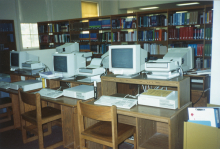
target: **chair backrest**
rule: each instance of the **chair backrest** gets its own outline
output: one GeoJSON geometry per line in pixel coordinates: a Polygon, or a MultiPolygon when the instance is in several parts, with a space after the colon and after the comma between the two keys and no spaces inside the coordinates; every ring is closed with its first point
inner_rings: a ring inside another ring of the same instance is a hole
{"type": "Polygon", "coordinates": [[[20,104],[20,110],[22,115],[25,111],[26,113],[25,108],[24,102],[25,103],[32,106],[36,106],[37,114],[37,115],[41,115],[41,106],[40,95],[39,93],[33,94],[35,93],[28,93],[21,90],[23,89],[19,89],[18,91],[20,104]]]}
{"type": "Polygon", "coordinates": [[[79,131],[80,133],[85,130],[84,122],[84,117],[86,117],[97,120],[102,121],[111,121],[112,127],[112,142],[115,142],[117,139],[117,110],[116,106],[103,106],[93,105],[85,103],[81,102],[83,101],[78,101],[77,104],[78,115],[79,131]]]}
{"type": "Polygon", "coordinates": [[[109,107],[111,106],[98,106],[84,103],[80,101],[78,101],[77,106],[78,110],[79,108],[80,115],[93,119],[101,121],[112,121],[114,115],[114,113],[116,117],[116,108],[115,106],[109,107]]]}

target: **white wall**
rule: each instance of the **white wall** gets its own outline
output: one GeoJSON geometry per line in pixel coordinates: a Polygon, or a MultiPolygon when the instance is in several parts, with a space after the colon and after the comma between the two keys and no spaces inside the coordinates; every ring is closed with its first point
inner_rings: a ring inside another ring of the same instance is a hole
{"type": "Polygon", "coordinates": [[[60,20],[70,19],[77,18],[81,18],[81,0],[0,0],[0,19],[14,20],[15,32],[16,41],[17,49],[18,51],[23,50],[21,36],[20,23],[35,23],[43,21],[60,20]]]}
{"type": "Polygon", "coordinates": [[[210,104],[215,104],[220,105],[220,93],[219,95],[220,87],[219,89],[220,81],[220,65],[219,67],[220,59],[220,51],[219,47],[220,47],[219,43],[220,37],[220,16],[220,1],[214,1],[214,6],[213,25],[213,29],[212,46],[212,52],[211,71],[211,91],[210,100],[210,104]]]}
{"type": "Polygon", "coordinates": [[[56,49],[47,49],[43,50],[35,50],[25,51],[28,53],[39,57],[39,61],[43,63],[48,66],[51,71],[53,70],[53,63],[52,54],[56,52],[56,49]]]}
{"type": "MultiPolygon", "coordinates": [[[[138,7],[151,6],[159,4],[172,3],[178,1],[176,0],[169,0],[171,1],[163,0],[119,0],[119,9],[123,9],[135,7],[138,7]]],[[[187,1],[185,0],[178,0],[181,1],[187,1]]],[[[165,7],[164,9],[166,9],[165,7]]]]}

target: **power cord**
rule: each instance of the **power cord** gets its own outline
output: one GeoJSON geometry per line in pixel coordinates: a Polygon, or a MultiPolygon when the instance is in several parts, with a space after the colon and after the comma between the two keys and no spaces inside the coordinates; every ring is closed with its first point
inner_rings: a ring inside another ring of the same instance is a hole
{"type": "Polygon", "coordinates": [[[199,102],[204,93],[204,89],[201,95],[197,101],[193,103],[192,102],[192,106],[193,108],[195,104],[199,102]]]}

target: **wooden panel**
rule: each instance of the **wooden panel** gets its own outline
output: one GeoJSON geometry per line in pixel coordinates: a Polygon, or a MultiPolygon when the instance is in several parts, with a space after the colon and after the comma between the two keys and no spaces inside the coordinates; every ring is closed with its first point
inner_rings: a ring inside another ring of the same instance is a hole
{"type": "Polygon", "coordinates": [[[97,98],[101,97],[102,95],[101,86],[101,82],[100,82],[98,83],[97,84],[97,98]]]}
{"type": "Polygon", "coordinates": [[[156,132],[156,122],[154,121],[149,120],[140,118],[138,118],[137,123],[137,128],[138,126],[137,130],[139,131],[137,131],[138,137],[137,135],[138,141],[138,147],[140,146],[144,146],[143,145],[146,141],[147,140],[153,136],[156,132]]]}
{"type": "Polygon", "coordinates": [[[168,123],[156,122],[157,132],[168,135],[169,133],[169,127],[168,123]]]}
{"type": "Polygon", "coordinates": [[[14,74],[10,74],[11,82],[16,82],[21,81],[21,76],[14,74]]]}
{"type": "Polygon", "coordinates": [[[136,126],[136,118],[134,117],[124,115],[120,115],[119,113],[118,118],[118,122],[121,123],[128,124],[129,125],[136,126]]]}
{"type": "MultiPolygon", "coordinates": [[[[3,50],[5,51],[0,51],[0,71],[1,73],[5,72],[10,71],[10,50],[3,50]]],[[[1,36],[0,38],[2,38],[1,36]]]]}
{"type": "Polygon", "coordinates": [[[190,102],[190,78],[188,77],[184,80],[180,81],[178,88],[178,100],[179,98],[178,103],[178,108],[180,108],[186,104],[186,103],[190,102]]]}
{"type": "Polygon", "coordinates": [[[129,84],[121,83],[117,83],[117,90],[118,88],[117,92],[123,94],[127,94],[134,95],[138,94],[138,85],[134,84],[129,84]]]}
{"type": "Polygon", "coordinates": [[[18,128],[21,127],[20,118],[20,106],[18,96],[17,94],[10,94],[10,95],[12,102],[13,117],[14,121],[14,128],[18,128]]]}
{"type": "Polygon", "coordinates": [[[102,95],[111,95],[117,93],[117,87],[115,82],[112,82],[104,81],[102,79],[101,83],[102,81],[101,85],[102,95]]]}
{"type": "MultiPolygon", "coordinates": [[[[191,91],[191,102],[193,103],[193,107],[206,107],[208,102],[208,98],[209,96],[205,96],[205,97],[202,95],[203,93],[199,91],[191,91]],[[197,104],[194,104],[195,103],[197,104]]],[[[208,95],[209,95],[209,91],[208,90],[208,95]]]]}
{"type": "Polygon", "coordinates": [[[53,107],[57,109],[61,109],[61,105],[59,104],[48,102],[48,106],[53,107]]]}
{"type": "Polygon", "coordinates": [[[71,148],[79,148],[79,137],[78,124],[78,120],[76,111],[75,111],[76,109],[74,108],[62,105],[61,107],[62,121],[63,140],[64,147],[71,148]]]}
{"type": "Polygon", "coordinates": [[[188,119],[188,111],[187,111],[189,106],[191,106],[191,103],[190,105],[182,107],[180,111],[174,116],[170,119],[169,128],[169,149],[182,149],[183,147],[183,137],[184,121],[187,121],[188,119]]]}
{"type": "Polygon", "coordinates": [[[60,81],[53,80],[49,79],[46,80],[47,84],[47,88],[51,88],[49,89],[60,87],[60,81]]]}

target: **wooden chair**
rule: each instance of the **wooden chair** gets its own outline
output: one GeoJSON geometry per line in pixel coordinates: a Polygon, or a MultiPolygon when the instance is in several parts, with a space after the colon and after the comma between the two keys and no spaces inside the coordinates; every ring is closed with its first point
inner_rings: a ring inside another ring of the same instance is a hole
{"type": "MultiPolygon", "coordinates": [[[[7,112],[5,113],[0,114],[0,117],[7,117],[5,118],[0,119],[0,123],[6,122],[11,120],[12,111],[12,107],[11,109],[12,105],[11,98],[9,97],[2,97],[4,98],[0,98],[0,109],[7,108],[7,112]]],[[[0,129],[0,132],[2,132],[10,130],[14,128],[14,125],[9,126],[5,127],[4,127],[0,129]]]]}
{"type": "Polygon", "coordinates": [[[134,136],[134,149],[136,149],[137,145],[136,134],[136,128],[133,126],[125,124],[119,123],[117,121],[117,111],[116,106],[100,106],[88,104],[79,101],[77,102],[78,116],[79,135],[80,139],[80,149],[86,148],[85,143],[86,139],[87,140],[101,144],[103,144],[103,149],[107,149],[107,146],[112,148],[114,149],[118,149],[118,145],[124,141],[129,137],[132,135],[134,136]],[[85,117],[93,119],[100,121],[95,124],[85,129],[85,125],[84,118],[85,117]]]}
{"type": "MultiPolygon", "coordinates": [[[[57,109],[50,107],[44,107],[42,108],[41,104],[40,95],[41,94],[37,93],[36,94],[24,92],[20,89],[18,90],[19,94],[20,107],[21,117],[21,125],[22,131],[23,143],[27,143],[34,140],[38,139],[39,143],[39,148],[42,149],[44,148],[44,144],[43,137],[44,136],[51,134],[51,122],[53,121],[61,118],[61,111],[57,109]],[[31,105],[36,107],[36,110],[32,110],[27,112],[25,112],[25,104],[31,105]],[[48,131],[45,133],[43,133],[43,124],[45,124],[48,123],[48,131]],[[35,134],[36,136],[31,137],[27,138],[27,131],[29,131],[35,134]],[[26,121],[30,123],[34,125],[26,126],[26,121]],[[37,131],[33,129],[31,129],[36,127],[37,129],[37,131]]],[[[63,145],[63,141],[61,141],[59,142],[54,144],[46,148],[55,148],[59,146],[63,145]]]]}

